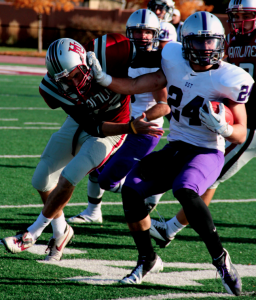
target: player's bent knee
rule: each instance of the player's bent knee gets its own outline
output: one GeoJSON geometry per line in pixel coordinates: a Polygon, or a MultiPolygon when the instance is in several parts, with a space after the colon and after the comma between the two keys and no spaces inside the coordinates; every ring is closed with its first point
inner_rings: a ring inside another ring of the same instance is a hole
{"type": "Polygon", "coordinates": [[[186,188],[181,188],[173,192],[175,198],[179,200],[179,202],[183,205],[185,205],[187,201],[190,201],[194,199],[197,199],[199,196],[194,190],[186,188]]]}
{"type": "Polygon", "coordinates": [[[144,219],[148,214],[144,201],[143,197],[138,194],[138,192],[131,188],[126,186],[123,186],[122,190],[122,194],[123,206],[125,217],[127,223],[132,223],[140,221],[144,219]]]}
{"type": "Polygon", "coordinates": [[[43,161],[41,160],[37,166],[32,178],[32,186],[37,190],[43,192],[49,191],[55,187],[58,181],[59,175],[55,174],[54,175],[50,174],[48,165],[43,161]]]}

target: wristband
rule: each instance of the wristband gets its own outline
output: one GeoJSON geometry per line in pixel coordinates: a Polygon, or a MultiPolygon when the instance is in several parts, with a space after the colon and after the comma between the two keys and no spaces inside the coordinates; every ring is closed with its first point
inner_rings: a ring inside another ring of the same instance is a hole
{"type": "Polygon", "coordinates": [[[133,123],[134,119],[134,118],[133,116],[129,122],[129,132],[133,134],[137,134],[137,132],[135,128],[133,123]]]}
{"type": "Polygon", "coordinates": [[[233,126],[232,126],[228,124],[226,130],[220,134],[225,138],[228,137],[231,135],[232,135],[233,131],[233,126]]]}
{"type": "Polygon", "coordinates": [[[112,77],[104,72],[102,72],[102,77],[97,79],[96,78],[97,83],[98,83],[103,86],[105,87],[109,86],[112,82],[112,77]]]}

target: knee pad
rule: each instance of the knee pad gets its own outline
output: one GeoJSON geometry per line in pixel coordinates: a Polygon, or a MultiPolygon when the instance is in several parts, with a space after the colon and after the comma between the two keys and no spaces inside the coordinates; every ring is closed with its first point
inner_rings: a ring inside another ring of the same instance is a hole
{"type": "Polygon", "coordinates": [[[123,206],[125,217],[127,223],[132,223],[140,221],[144,219],[148,214],[144,201],[144,200],[136,191],[129,187],[125,186],[123,186],[122,190],[122,194],[123,206]]]}

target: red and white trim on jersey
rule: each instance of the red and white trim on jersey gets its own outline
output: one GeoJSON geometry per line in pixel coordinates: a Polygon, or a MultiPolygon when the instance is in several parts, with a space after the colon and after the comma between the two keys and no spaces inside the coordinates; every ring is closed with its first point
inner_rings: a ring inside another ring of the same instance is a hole
{"type": "Polygon", "coordinates": [[[126,136],[126,134],[123,134],[115,145],[113,145],[113,146],[109,153],[105,157],[103,161],[97,166],[89,171],[88,172],[86,175],[87,175],[97,169],[98,169],[105,164],[105,163],[115,151],[119,148],[120,148],[124,141],[126,136]]]}

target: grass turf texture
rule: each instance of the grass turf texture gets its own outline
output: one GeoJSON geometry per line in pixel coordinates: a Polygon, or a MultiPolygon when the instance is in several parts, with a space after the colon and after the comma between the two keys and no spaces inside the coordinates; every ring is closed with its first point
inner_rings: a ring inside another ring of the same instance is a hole
{"type": "MultiPolygon", "coordinates": [[[[137,252],[126,225],[121,205],[102,205],[104,224],[84,225],[74,225],[75,236],[73,244],[69,245],[68,249],[87,251],[87,253],[75,254],[64,254],[63,261],[72,259],[74,266],[66,267],[40,263],[44,256],[27,252],[16,255],[8,254],[4,247],[0,244],[0,299],[84,299],[88,300],[101,299],[135,298],[152,297],[147,299],[157,299],[158,295],[168,295],[164,299],[171,299],[171,294],[181,294],[180,299],[184,299],[186,294],[186,299],[197,299],[200,292],[206,295],[199,299],[220,299],[216,297],[210,297],[210,293],[225,293],[224,289],[219,278],[203,279],[195,280],[199,285],[186,284],[182,286],[171,286],[147,282],[135,287],[118,285],[118,283],[97,285],[97,280],[92,284],[66,279],[75,277],[90,278],[98,273],[83,269],[98,260],[109,260],[109,266],[115,269],[124,268],[128,274],[132,266],[114,266],[113,261],[133,261],[134,265],[137,258],[137,252]],[[81,260],[81,268],[74,269],[77,260],[81,260]]],[[[10,129],[0,130],[1,138],[1,146],[0,155],[40,155],[51,135],[56,129],[40,129],[42,127],[60,127],[66,116],[62,110],[28,110],[27,107],[47,109],[46,105],[38,92],[38,88],[41,78],[34,76],[8,76],[0,75],[0,108],[17,107],[24,108],[18,110],[0,109],[0,127],[19,127],[23,129],[10,129]],[[60,125],[25,125],[26,122],[58,123],[60,125]],[[19,121],[2,121],[9,118],[19,121]],[[38,127],[38,129],[25,129],[29,127],[38,127]]],[[[256,207],[255,202],[247,203],[211,203],[210,209],[217,228],[224,246],[229,252],[233,263],[247,266],[256,264],[255,256],[256,250],[256,227],[255,223],[256,207]]],[[[1,178],[0,182],[1,196],[0,205],[12,205],[41,204],[40,198],[31,185],[31,180],[39,158],[0,158],[1,178]]],[[[167,249],[161,249],[155,246],[156,251],[165,263],[175,263],[179,262],[195,264],[191,267],[167,266],[163,271],[171,280],[178,274],[198,272],[202,268],[195,265],[199,263],[211,263],[210,257],[204,245],[196,233],[189,226],[179,233],[167,249]]],[[[229,181],[220,185],[215,195],[214,199],[246,199],[255,198],[255,179],[256,161],[254,159],[229,181]]],[[[0,208],[0,238],[12,235],[19,231],[24,229],[33,222],[41,211],[40,207],[0,208]]],[[[82,203],[87,202],[87,177],[78,184],[70,203],[82,203]]],[[[167,219],[173,216],[180,208],[179,204],[160,204],[157,209],[160,214],[167,219]]],[[[256,291],[256,272],[254,277],[242,277],[243,291],[248,292],[256,291]]],[[[103,197],[103,203],[112,202],[121,202],[121,195],[106,192],[103,197]]],[[[85,206],[67,206],[64,211],[67,218],[76,214],[83,210],[85,206]]],[[[46,246],[51,234],[51,226],[49,226],[40,237],[38,243],[46,246]]],[[[175,200],[170,190],[160,200],[175,200]]],[[[161,149],[167,140],[162,139],[156,149],[161,149]]],[[[253,299],[252,295],[237,297],[237,299],[253,299]]],[[[222,294],[221,299],[230,299],[227,295],[222,294]]],[[[152,217],[157,218],[157,213],[153,212],[152,217]]],[[[214,275],[216,271],[210,270],[214,275]]],[[[164,127],[169,127],[166,122],[164,127]]]]}

